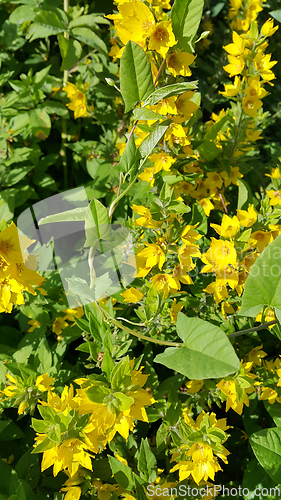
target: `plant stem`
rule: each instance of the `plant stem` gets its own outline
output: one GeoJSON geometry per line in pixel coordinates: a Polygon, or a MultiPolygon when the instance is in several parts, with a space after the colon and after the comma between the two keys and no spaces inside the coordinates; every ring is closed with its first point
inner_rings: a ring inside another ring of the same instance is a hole
{"type": "MultiPolygon", "coordinates": [[[[65,145],[67,140],[67,125],[66,120],[63,116],[62,118],[62,122],[61,145],[61,149],[60,154],[62,158],[63,173],[64,181],[64,189],[67,189],[68,185],[68,171],[67,162],[66,149],[65,145]]],[[[64,88],[67,84],[69,72],[66,69],[63,73],[63,86],[64,88]]],[[[63,5],[65,14],[66,13],[68,12],[69,4],[69,0],[64,0],[63,5]]],[[[69,34],[65,30],[64,35],[64,36],[67,40],[69,38],[69,34]]]]}
{"type": "Polygon", "coordinates": [[[108,312],[103,309],[102,310],[104,315],[108,316],[107,317],[114,325],[130,334],[135,336],[140,339],[157,344],[170,346],[177,347],[183,346],[183,344],[174,342],[158,340],[141,334],[133,330],[132,330],[110,316],[108,312]]]}
{"type": "Polygon", "coordinates": [[[232,334],[228,335],[228,338],[239,336],[244,334],[249,333],[267,328],[267,327],[278,323],[278,321],[276,320],[272,320],[272,321],[264,323],[264,324],[248,329],[236,332],[232,334]]]}

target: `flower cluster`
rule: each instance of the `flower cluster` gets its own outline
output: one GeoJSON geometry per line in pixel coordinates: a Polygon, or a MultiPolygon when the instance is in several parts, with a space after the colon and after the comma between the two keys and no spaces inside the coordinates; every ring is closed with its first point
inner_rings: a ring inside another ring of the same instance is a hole
{"type": "Polygon", "coordinates": [[[220,458],[225,463],[227,463],[227,456],[229,453],[223,445],[229,435],[225,432],[230,428],[226,423],[226,419],[217,420],[215,413],[210,413],[201,412],[195,422],[185,407],[183,411],[183,416],[184,422],[180,424],[179,429],[174,432],[182,436],[189,436],[182,440],[184,444],[180,445],[180,450],[173,453],[171,461],[175,461],[179,462],[169,471],[172,472],[179,470],[179,481],[182,481],[190,476],[197,485],[205,484],[208,479],[214,480],[216,471],[222,470],[217,459],[220,458]]]}
{"type": "Polygon", "coordinates": [[[114,366],[112,373],[110,386],[104,376],[92,375],[88,378],[77,379],[75,383],[81,387],[74,392],[73,385],[64,388],[61,397],[53,391],[49,391],[47,401],[42,401],[38,409],[44,421],[33,419],[33,427],[37,433],[36,444],[34,452],[43,452],[42,471],[53,465],[53,472],[55,476],[61,471],[65,471],[71,479],[77,472],[80,466],[92,470],[91,456],[101,452],[114,437],[117,431],[124,439],[128,439],[129,434],[134,428],[134,420],[148,421],[145,407],[154,403],[154,399],[147,390],[143,389],[148,377],[139,370],[133,370],[134,361],[123,360],[114,366]]]}
{"type": "MultiPolygon", "coordinates": [[[[13,305],[20,305],[24,304],[24,297],[23,292],[27,291],[33,295],[37,295],[33,287],[40,287],[45,279],[36,272],[37,263],[34,256],[29,256],[26,250],[33,242],[33,241],[24,236],[19,236],[16,225],[12,222],[10,226],[3,229],[0,233],[0,312],[6,312],[11,313],[13,305]]],[[[45,291],[41,289],[43,293],[45,291]]]]}

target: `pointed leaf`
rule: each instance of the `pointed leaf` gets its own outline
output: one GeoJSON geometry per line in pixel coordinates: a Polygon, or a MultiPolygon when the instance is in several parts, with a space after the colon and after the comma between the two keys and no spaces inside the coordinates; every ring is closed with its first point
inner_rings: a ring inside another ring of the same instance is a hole
{"type": "Polygon", "coordinates": [[[203,9],[204,4],[204,0],[175,0],[174,4],[172,8],[171,15],[173,31],[178,42],[179,47],[184,50],[189,51],[193,51],[193,39],[196,34],[201,20],[203,9]]]}
{"type": "Polygon", "coordinates": [[[144,139],[139,148],[140,153],[143,157],[148,156],[151,152],[157,145],[164,135],[169,126],[171,122],[171,120],[165,120],[165,121],[157,125],[148,136],[144,139]]]}
{"type": "Polygon", "coordinates": [[[197,88],[197,81],[192,82],[184,82],[166,86],[156,90],[150,95],[146,99],[143,104],[143,107],[147,106],[151,106],[157,103],[161,100],[172,96],[179,95],[189,90],[193,90],[197,88]]]}
{"type": "Polygon", "coordinates": [[[281,321],[281,268],[280,264],[281,248],[281,235],[279,235],[273,242],[269,244],[257,259],[251,270],[246,282],[242,299],[241,308],[239,312],[239,316],[249,316],[254,317],[262,310],[263,306],[270,306],[275,308],[276,315],[279,321],[281,321]]]}
{"type": "Polygon", "coordinates": [[[162,354],[157,355],[154,361],[162,364],[186,376],[191,379],[204,379],[224,377],[238,370],[240,365],[239,359],[236,354],[229,340],[223,331],[218,327],[210,323],[197,318],[188,318],[182,313],[178,313],[177,328],[178,334],[184,342],[182,347],[166,349],[162,354]]]}
{"type": "Polygon", "coordinates": [[[265,429],[251,435],[250,439],[250,443],[258,461],[272,479],[278,483],[280,482],[281,472],[281,428],[271,428],[265,429]]]}
{"type": "Polygon", "coordinates": [[[135,105],[148,97],[153,92],[154,88],[150,62],[146,53],[140,46],[130,40],[127,44],[121,57],[120,66],[120,90],[125,103],[125,111],[126,113],[132,109],[135,105]]]}

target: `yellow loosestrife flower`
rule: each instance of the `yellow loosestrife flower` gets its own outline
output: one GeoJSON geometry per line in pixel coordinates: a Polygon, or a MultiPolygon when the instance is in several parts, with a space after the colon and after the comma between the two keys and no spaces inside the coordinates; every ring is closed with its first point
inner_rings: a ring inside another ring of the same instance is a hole
{"type": "Polygon", "coordinates": [[[179,75],[187,77],[192,75],[191,71],[189,67],[194,61],[196,56],[194,56],[188,52],[184,52],[178,49],[175,50],[168,55],[166,63],[168,69],[173,75],[175,77],[179,75]]]}
{"type": "Polygon", "coordinates": [[[156,24],[152,31],[150,35],[149,42],[149,47],[148,45],[149,50],[154,50],[158,52],[164,59],[170,47],[174,46],[177,42],[173,33],[172,28],[172,24],[171,20],[169,21],[163,21],[156,24]]]}
{"type": "Polygon", "coordinates": [[[143,297],[144,296],[143,293],[136,289],[132,287],[131,288],[125,291],[121,294],[124,298],[124,301],[130,303],[136,303],[140,301],[143,297]]]}
{"type": "Polygon", "coordinates": [[[237,210],[237,217],[239,220],[241,226],[246,227],[250,227],[256,222],[257,218],[257,214],[254,208],[253,204],[249,206],[247,210],[237,210]]]}

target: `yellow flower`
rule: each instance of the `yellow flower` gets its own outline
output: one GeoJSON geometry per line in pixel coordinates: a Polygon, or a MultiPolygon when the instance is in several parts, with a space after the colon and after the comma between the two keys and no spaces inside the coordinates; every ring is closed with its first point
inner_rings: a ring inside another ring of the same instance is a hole
{"type": "Polygon", "coordinates": [[[67,322],[61,317],[57,317],[54,322],[53,325],[52,330],[56,335],[60,335],[63,330],[64,329],[69,326],[67,322]]]}
{"type": "Polygon", "coordinates": [[[173,33],[172,28],[172,24],[171,20],[169,21],[163,21],[156,24],[152,31],[150,35],[149,42],[149,47],[148,45],[149,50],[156,50],[164,59],[170,47],[174,46],[177,42],[173,33]]]}
{"type": "Polygon", "coordinates": [[[248,85],[245,89],[244,91],[249,99],[254,100],[262,99],[264,97],[268,94],[265,89],[261,87],[260,78],[258,77],[253,77],[248,80],[248,85]]]}
{"type": "Polygon", "coordinates": [[[241,56],[236,57],[234,56],[228,55],[229,62],[230,63],[222,68],[231,75],[228,76],[232,77],[241,73],[245,65],[244,58],[241,56]]]}
{"type": "Polygon", "coordinates": [[[183,303],[177,303],[175,298],[174,297],[173,303],[171,307],[170,314],[171,319],[175,324],[177,321],[178,311],[179,313],[182,309],[184,305],[183,303]]]}
{"type": "Polygon", "coordinates": [[[262,252],[272,240],[272,236],[270,232],[264,231],[257,231],[253,233],[252,233],[248,241],[249,245],[253,248],[257,248],[259,252],[262,252]]]}
{"type": "Polygon", "coordinates": [[[162,170],[162,169],[169,172],[172,165],[176,160],[176,159],[171,157],[169,154],[162,152],[160,153],[156,153],[149,156],[149,158],[154,164],[154,173],[157,173],[162,170]]]}
{"type": "Polygon", "coordinates": [[[64,496],[64,500],[79,500],[81,496],[82,492],[80,487],[78,486],[72,486],[74,487],[62,488],[60,489],[63,491],[67,491],[66,495],[64,496]]]}
{"type": "Polygon", "coordinates": [[[278,29],[279,26],[273,26],[274,22],[275,21],[271,18],[264,23],[261,29],[261,34],[266,37],[272,36],[278,29]]]}
{"type": "Polygon", "coordinates": [[[257,218],[257,214],[254,208],[253,204],[249,206],[247,210],[237,210],[237,217],[239,220],[241,226],[246,227],[250,227],[256,222],[257,218]]]}
{"type": "Polygon", "coordinates": [[[279,167],[275,167],[277,168],[272,168],[271,170],[271,174],[264,174],[267,176],[273,179],[279,179],[281,178],[281,174],[279,170],[279,167]]]}
{"type": "Polygon", "coordinates": [[[118,6],[119,14],[105,16],[113,20],[117,35],[125,46],[130,40],[131,40],[141,45],[145,48],[144,43],[149,36],[155,24],[154,16],[147,5],[139,1],[132,1],[130,2],[126,1],[118,6]]]}
{"type": "Polygon", "coordinates": [[[19,406],[18,410],[18,414],[20,415],[24,413],[24,412],[27,407],[27,403],[26,401],[22,401],[19,406]]]}
{"type": "MultiPolygon", "coordinates": [[[[274,309],[272,309],[272,308],[268,310],[264,319],[263,321],[263,315],[262,311],[257,315],[255,321],[257,322],[266,321],[264,322],[269,322],[276,319],[274,309]]],[[[268,327],[269,329],[273,328],[274,325],[272,325],[268,327]]]]}
{"type": "Polygon", "coordinates": [[[224,84],[225,89],[222,93],[222,91],[218,92],[226,97],[232,97],[236,96],[239,92],[240,91],[241,81],[239,77],[237,76],[235,76],[234,83],[232,84],[224,84]]]}
{"type": "Polygon", "coordinates": [[[161,226],[162,222],[156,221],[152,219],[152,216],[148,208],[142,206],[132,205],[132,210],[136,212],[137,214],[142,215],[135,222],[134,224],[142,227],[151,228],[158,228],[161,226]]]}
{"type": "Polygon", "coordinates": [[[87,109],[86,96],[74,85],[68,82],[67,84],[62,90],[66,92],[67,96],[70,100],[71,101],[67,106],[70,110],[74,111],[74,117],[75,119],[81,117],[86,117],[88,116],[87,109]]]}
{"type": "MultiPolygon", "coordinates": [[[[70,477],[74,476],[80,465],[83,467],[92,471],[92,464],[90,455],[85,450],[88,446],[77,438],[73,438],[65,440],[61,445],[56,445],[52,448],[43,452],[43,457],[41,467],[42,472],[53,465],[53,475],[56,476],[61,471],[66,470],[69,474],[70,477]]],[[[39,434],[40,437],[43,436],[39,434]]]]}
{"type": "Polygon", "coordinates": [[[228,215],[224,214],[222,219],[221,226],[220,226],[216,224],[210,224],[210,225],[220,236],[228,238],[235,236],[240,229],[240,224],[238,218],[235,216],[231,219],[228,215]]]}
{"type": "Polygon", "coordinates": [[[269,387],[262,387],[262,392],[260,396],[260,400],[268,400],[269,403],[272,404],[277,400],[278,402],[280,402],[278,396],[278,392],[273,389],[269,387]]]}
{"type": "Polygon", "coordinates": [[[146,259],[145,264],[144,264],[146,268],[151,268],[157,265],[161,271],[165,261],[165,254],[160,246],[156,244],[147,244],[146,248],[139,252],[138,252],[137,256],[146,259]]]}
{"type": "Polygon", "coordinates": [[[227,319],[227,316],[231,314],[235,313],[235,311],[231,304],[227,301],[224,301],[221,305],[221,311],[224,318],[227,319]]]}
{"type": "Polygon", "coordinates": [[[199,223],[198,223],[194,225],[186,225],[184,229],[181,234],[181,238],[183,242],[187,244],[196,242],[197,241],[202,238],[202,234],[201,236],[197,231],[193,230],[198,226],[199,223]]]}
{"type": "Polygon", "coordinates": [[[189,67],[194,61],[195,57],[197,57],[189,53],[177,49],[168,55],[166,63],[168,69],[173,75],[175,78],[177,75],[186,76],[191,76],[191,71],[189,67]]]}
{"type": "Polygon", "coordinates": [[[261,345],[254,348],[248,353],[246,357],[247,361],[252,362],[256,365],[259,366],[261,366],[261,359],[268,355],[262,350],[263,345],[261,345]]]}
{"type": "Polygon", "coordinates": [[[172,472],[179,470],[179,478],[180,482],[192,475],[193,480],[198,484],[203,480],[207,481],[209,476],[214,481],[215,472],[222,470],[213,454],[212,448],[208,444],[202,443],[195,443],[185,454],[192,459],[190,460],[180,462],[169,471],[172,472]]]}
{"type": "Polygon", "coordinates": [[[216,282],[219,288],[227,284],[234,290],[238,284],[238,276],[237,271],[232,267],[228,266],[223,269],[219,270],[216,274],[216,282]]]}
{"type": "MultiPolygon", "coordinates": [[[[263,138],[261,135],[262,132],[260,131],[253,130],[251,126],[249,126],[249,127],[246,131],[246,136],[248,140],[249,141],[253,141],[253,142],[260,139],[264,139],[263,138]]],[[[266,174],[264,175],[269,175],[267,174],[266,174]]]]}
{"type": "Polygon", "coordinates": [[[204,198],[198,201],[198,202],[204,210],[206,216],[208,217],[210,215],[210,211],[214,209],[214,206],[211,201],[207,198],[204,198]]]}
{"type": "Polygon", "coordinates": [[[198,106],[194,101],[193,103],[192,99],[195,93],[195,91],[187,91],[177,98],[176,103],[176,109],[180,116],[177,116],[173,118],[174,123],[181,123],[186,120],[190,118],[198,108],[198,106]]]}
{"type": "Polygon", "coordinates": [[[36,380],[36,385],[38,389],[42,392],[53,390],[52,383],[53,383],[55,379],[52,377],[48,377],[48,375],[47,374],[43,374],[39,376],[38,376],[36,380]]]}
{"type": "Polygon", "coordinates": [[[227,187],[231,184],[238,186],[238,179],[242,178],[243,176],[244,175],[240,173],[239,168],[240,167],[231,167],[230,174],[229,174],[225,171],[221,172],[221,176],[224,180],[225,187],[227,187]]]}
{"type": "Polygon", "coordinates": [[[124,298],[124,301],[130,303],[136,303],[140,301],[143,297],[144,296],[143,293],[136,289],[132,287],[131,288],[125,291],[121,294],[124,298]]]}
{"type": "MultiPolygon", "coordinates": [[[[213,265],[214,269],[221,270],[231,264],[235,269],[237,266],[237,256],[236,251],[234,247],[234,243],[232,241],[222,240],[218,240],[214,238],[211,238],[211,242],[210,247],[204,255],[205,258],[213,265]]],[[[203,268],[202,272],[205,272],[203,268]]]]}
{"type": "Polygon", "coordinates": [[[217,305],[218,304],[225,298],[229,298],[227,288],[225,285],[221,286],[217,286],[219,285],[215,282],[211,282],[203,291],[204,291],[211,294],[214,294],[214,298],[217,305]]]}
{"type": "Polygon", "coordinates": [[[154,173],[155,173],[153,168],[147,168],[140,174],[138,176],[142,181],[149,182],[151,186],[153,186],[155,181],[154,177],[154,173]]]}
{"type": "Polygon", "coordinates": [[[217,189],[215,188],[221,189],[223,182],[223,181],[219,173],[215,171],[211,172],[208,172],[207,174],[207,178],[204,182],[206,187],[211,190],[217,189]]]}
{"type": "Polygon", "coordinates": [[[33,319],[32,319],[27,323],[31,325],[31,327],[26,331],[29,332],[33,332],[34,330],[35,329],[41,326],[41,325],[37,320],[33,319]]]}
{"type": "Polygon", "coordinates": [[[186,383],[187,391],[187,393],[192,394],[199,392],[201,388],[202,388],[204,384],[204,380],[190,380],[190,381],[186,383]]]}
{"type": "Polygon", "coordinates": [[[11,225],[0,232],[0,254],[6,262],[18,263],[23,262],[22,252],[19,240],[18,231],[16,225],[12,221],[11,225]]]}
{"type": "Polygon", "coordinates": [[[271,70],[272,67],[277,64],[277,61],[270,61],[271,57],[271,54],[263,54],[263,52],[259,52],[255,57],[253,62],[254,62],[255,67],[265,81],[270,81],[276,78],[274,74],[271,70]]]}
{"type": "Polygon", "coordinates": [[[243,98],[242,102],[242,106],[244,113],[253,118],[257,118],[257,114],[258,110],[263,106],[262,101],[256,99],[254,100],[247,96],[243,98]]]}
{"type": "MultiPolygon", "coordinates": [[[[63,319],[73,322],[75,322],[75,317],[79,319],[80,318],[84,315],[84,310],[82,306],[72,309],[68,308],[63,310],[63,313],[65,313],[65,315],[63,319]]],[[[74,326],[73,324],[72,326],[74,326]]]]}
{"type": "Polygon", "coordinates": [[[165,273],[163,274],[158,274],[154,276],[151,280],[154,290],[160,292],[158,293],[163,293],[164,299],[170,294],[168,293],[174,293],[178,290],[180,289],[180,288],[176,281],[172,276],[165,273]]]}
{"type": "Polygon", "coordinates": [[[244,52],[245,46],[245,42],[243,38],[234,31],[233,31],[232,35],[233,41],[233,43],[229,44],[228,45],[223,47],[224,50],[233,56],[241,56],[244,52]]]}
{"type": "Polygon", "coordinates": [[[266,191],[266,192],[270,199],[270,205],[274,206],[277,205],[281,205],[281,190],[273,191],[275,190],[269,190],[271,191],[266,191]]]}

